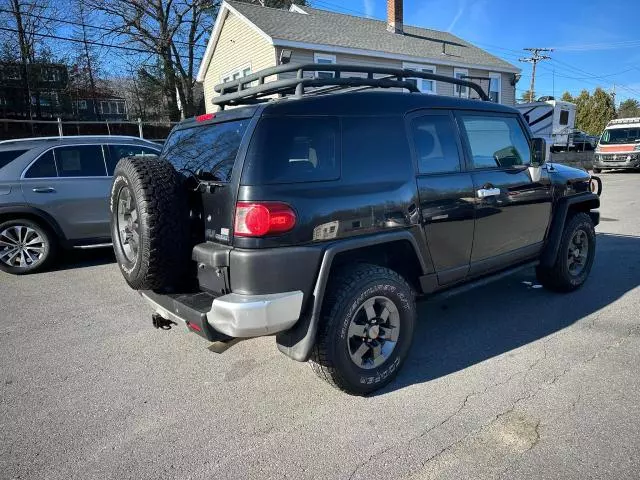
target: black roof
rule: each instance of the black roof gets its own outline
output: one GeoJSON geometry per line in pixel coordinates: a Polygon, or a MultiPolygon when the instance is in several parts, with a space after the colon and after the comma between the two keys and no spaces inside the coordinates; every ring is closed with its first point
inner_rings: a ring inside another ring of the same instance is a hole
{"type": "Polygon", "coordinates": [[[288,97],[268,102],[263,111],[263,115],[380,115],[402,115],[413,110],[429,108],[464,109],[491,112],[518,113],[514,108],[497,103],[454,97],[415,93],[390,91],[364,91],[339,93],[315,96],[304,96],[300,98],[288,97]]]}

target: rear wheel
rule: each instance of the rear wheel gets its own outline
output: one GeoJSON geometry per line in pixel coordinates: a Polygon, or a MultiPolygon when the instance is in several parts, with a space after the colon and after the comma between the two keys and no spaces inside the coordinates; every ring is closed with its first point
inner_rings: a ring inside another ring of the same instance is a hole
{"type": "Polygon", "coordinates": [[[602,171],[602,169],[600,168],[593,167],[595,168],[592,169],[593,173],[601,173],[602,171]]]}
{"type": "Polygon", "coordinates": [[[391,269],[367,264],[359,264],[345,268],[333,277],[323,304],[322,322],[312,356],[311,365],[316,374],[334,386],[351,394],[364,395],[380,388],[387,384],[394,378],[408,354],[412,339],[416,313],[413,291],[403,278],[391,269]]]}
{"type": "Polygon", "coordinates": [[[585,213],[577,213],[570,218],[565,226],[556,260],[553,266],[549,267],[538,266],[536,270],[538,280],[544,287],[554,291],[567,292],[575,290],[581,287],[587,279],[591,269],[595,255],[596,241],[594,226],[590,217],[585,213]]]}
{"type": "Polygon", "coordinates": [[[15,219],[0,224],[0,270],[14,274],[23,274],[32,273],[43,268],[51,261],[55,247],[55,237],[39,224],[29,219],[15,219]]]}

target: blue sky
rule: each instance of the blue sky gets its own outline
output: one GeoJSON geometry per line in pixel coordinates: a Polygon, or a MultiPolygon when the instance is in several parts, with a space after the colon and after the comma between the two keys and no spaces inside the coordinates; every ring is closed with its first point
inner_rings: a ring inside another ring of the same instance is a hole
{"type": "MultiPolygon", "coordinates": [[[[554,60],[539,63],[536,78],[536,94],[561,96],[565,89],[576,95],[583,89],[593,90],[597,85],[610,90],[615,84],[616,102],[629,98],[640,98],[640,0],[536,0],[532,1],[514,0],[404,0],[404,20],[406,24],[448,31],[506,60],[522,69],[522,77],[517,86],[517,97],[530,86],[531,64],[519,62],[517,58],[525,56],[524,47],[550,47],[556,49],[551,55],[554,60]]],[[[338,12],[386,19],[386,0],[310,0],[313,6],[338,12]]]]}

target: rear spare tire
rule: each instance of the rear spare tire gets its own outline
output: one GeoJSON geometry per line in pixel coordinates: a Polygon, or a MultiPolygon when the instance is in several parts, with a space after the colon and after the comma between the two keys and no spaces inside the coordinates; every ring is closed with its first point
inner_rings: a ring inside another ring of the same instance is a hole
{"type": "Polygon", "coordinates": [[[132,288],[137,290],[158,289],[179,285],[184,276],[190,262],[189,217],[187,194],[180,175],[169,162],[158,158],[146,157],[127,157],[120,160],[115,169],[110,201],[112,239],[117,260],[121,271],[127,282],[132,288]]]}

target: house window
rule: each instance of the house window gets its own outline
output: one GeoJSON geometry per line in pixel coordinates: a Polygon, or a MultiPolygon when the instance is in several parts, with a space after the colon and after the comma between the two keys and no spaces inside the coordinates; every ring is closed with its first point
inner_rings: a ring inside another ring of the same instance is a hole
{"type": "MultiPolygon", "coordinates": [[[[430,80],[418,78],[406,78],[407,81],[416,85],[419,90],[424,93],[437,94],[436,83],[434,80],[430,80]]],[[[436,74],[436,66],[407,63],[403,63],[403,68],[416,71],[427,73],[436,74]]]]}
{"type": "MultiPolygon", "coordinates": [[[[314,63],[323,65],[327,65],[336,64],[336,56],[331,54],[318,53],[314,53],[314,63]]],[[[315,77],[320,79],[327,78],[335,78],[335,72],[331,71],[315,71],[315,77]]]]}
{"type": "MultiPolygon", "coordinates": [[[[459,85],[454,85],[454,92],[455,96],[465,98],[469,98],[469,91],[468,87],[459,85]]],[[[460,79],[465,79],[468,75],[468,70],[460,68],[454,68],[454,77],[460,79]]]]}
{"type": "Polygon", "coordinates": [[[126,113],[125,104],[124,102],[117,102],[117,113],[120,114],[124,114],[126,113]]]}
{"type": "Polygon", "coordinates": [[[0,97],[0,105],[5,106],[8,104],[6,98],[4,97],[0,97]]]}
{"type": "Polygon", "coordinates": [[[236,80],[240,78],[246,77],[252,73],[251,65],[249,64],[230,71],[222,75],[221,78],[222,83],[224,83],[236,80]]]}
{"type": "Polygon", "coordinates": [[[21,71],[19,66],[13,66],[9,65],[11,66],[6,66],[3,75],[4,78],[8,80],[19,80],[22,78],[21,71]]]}
{"type": "Polygon", "coordinates": [[[491,101],[495,103],[501,103],[501,73],[489,73],[490,80],[489,85],[489,96],[491,101]]]}
{"type": "Polygon", "coordinates": [[[87,110],[87,104],[86,100],[79,100],[76,102],[78,110],[87,110]]]}
{"type": "Polygon", "coordinates": [[[43,71],[43,80],[49,82],[56,82],[60,81],[60,73],[58,69],[48,68],[43,71]]]}

